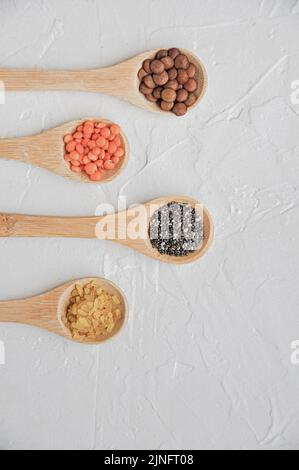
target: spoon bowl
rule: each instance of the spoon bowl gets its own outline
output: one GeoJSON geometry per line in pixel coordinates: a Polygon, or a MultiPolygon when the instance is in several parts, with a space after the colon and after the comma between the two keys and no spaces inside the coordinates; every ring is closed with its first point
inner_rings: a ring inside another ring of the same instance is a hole
{"type": "Polygon", "coordinates": [[[108,340],[115,336],[123,327],[126,321],[128,312],[128,305],[124,294],[118,287],[108,280],[100,278],[87,278],[71,281],[41,295],[21,300],[5,301],[0,301],[0,322],[11,323],[18,323],[30,325],[44,329],[73,341],[86,344],[99,344],[108,340]],[[74,289],[75,285],[84,285],[92,281],[96,281],[99,286],[112,295],[117,295],[120,300],[120,305],[121,317],[113,331],[105,337],[99,337],[97,341],[82,337],[82,339],[74,339],[66,325],[66,313],[72,290],[74,289]]]}
{"type": "MultiPolygon", "coordinates": [[[[144,60],[154,57],[160,49],[144,52],[120,63],[109,67],[95,69],[77,70],[52,70],[0,69],[0,78],[5,84],[6,91],[50,90],[69,91],[78,91],[98,93],[104,93],[129,102],[134,105],[149,111],[156,112],[169,115],[169,112],[161,110],[157,105],[146,100],[139,90],[140,82],[138,76],[138,72],[141,67],[144,60]]],[[[206,92],[207,86],[207,73],[205,67],[199,59],[189,51],[179,48],[197,67],[198,71],[196,78],[200,86],[197,92],[197,100],[189,110],[200,102],[206,92]]]]}
{"type": "Polygon", "coordinates": [[[86,121],[101,122],[111,125],[111,121],[100,118],[86,118],[62,124],[59,126],[36,135],[9,139],[0,139],[0,158],[6,158],[33,165],[43,168],[63,177],[80,182],[96,184],[110,182],[120,174],[126,167],[129,157],[130,150],[127,138],[122,130],[119,132],[124,146],[125,154],[120,160],[119,164],[112,170],[104,170],[103,177],[100,181],[96,182],[91,181],[85,173],[75,173],[71,171],[69,163],[64,160],[65,150],[64,136],[68,134],[72,134],[79,125],[86,121]]]}
{"type": "Polygon", "coordinates": [[[188,204],[198,212],[203,223],[203,240],[196,250],[192,251],[186,256],[179,257],[162,254],[155,248],[152,245],[149,236],[144,240],[144,244],[138,245],[138,251],[159,261],[171,264],[188,264],[194,262],[204,256],[210,247],[212,243],[214,235],[214,229],[212,220],[210,215],[206,208],[205,208],[196,200],[192,198],[184,196],[170,196],[168,197],[163,197],[147,202],[144,206],[147,210],[147,226],[149,227],[151,218],[156,210],[174,201],[178,203],[188,204]]]}
{"type": "MultiPolygon", "coordinates": [[[[197,99],[194,104],[188,107],[187,113],[196,106],[198,105],[203,98],[207,90],[208,82],[208,78],[206,70],[203,64],[197,56],[185,49],[180,48],[181,53],[187,56],[190,63],[193,63],[196,67],[196,73],[195,78],[198,84],[198,88],[195,92],[197,99]]],[[[156,55],[159,50],[152,50],[140,55],[140,61],[135,69],[135,87],[137,91],[139,96],[135,96],[134,101],[130,101],[134,104],[138,101],[138,106],[150,111],[159,113],[166,114],[176,117],[171,111],[165,111],[160,108],[157,103],[153,103],[147,100],[143,94],[139,91],[140,81],[137,75],[145,59],[153,59],[156,55]]]]}
{"type": "Polygon", "coordinates": [[[56,237],[79,238],[96,238],[100,240],[106,240],[113,241],[126,246],[156,260],[172,264],[184,264],[196,261],[206,253],[213,240],[213,222],[207,210],[195,199],[183,196],[169,196],[155,199],[118,213],[93,217],[60,217],[38,216],[11,214],[0,214],[0,237],[56,237]],[[150,219],[156,210],[172,201],[189,204],[200,213],[203,224],[203,241],[197,249],[186,256],[178,257],[160,254],[152,245],[149,236],[150,219]]]}

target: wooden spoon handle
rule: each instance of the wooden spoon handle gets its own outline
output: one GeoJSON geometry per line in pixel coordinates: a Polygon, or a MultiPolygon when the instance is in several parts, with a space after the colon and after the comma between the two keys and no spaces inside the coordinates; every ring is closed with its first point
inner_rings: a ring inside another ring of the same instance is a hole
{"type": "Polygon", "coordinates": [[[122,244],[127,244],[127,225],[137,215],[131,215],[130,212],[125,211],[114,214],[107,215],[99,217],[62,217],[40,216],[0,213],[0,237],[55,237],[78,238],[95,238],[116,241],[122,244]]]}
{"type": "Polygon", "coordinates": [[[4,84],[6,91],[50,90],[64,91],[76,91],[99,92],[121,96],[128,87],[128,81],[127,77],[131,78],[130,75],[121,74],[123,68],[121,64],[116,66],[107,68],[90,70],[62,70],[14,69],[0,69],[0,79],[4,84]]]}
{"type": "Polygon", "coordinates": [[[47,70],[30,69],[0,69],[0,79],[4,84],[6,91],[17,91],[40,90],[85,90],[87,85],[84,81],[88,78],[87,71],[59,71],[55,70],[51,71],[47,70]]]}
{"type": "Polygon", "coordinates": [[[27,316],[25,312],[28,312],[28,307],[30,304],[30,312],[33,317],[35,308],[34,309],[29,302],[24,300],[18,301],[0,301],[0,322],[9,322],[24,323],[27,316]]]}
{"type": "Polygon", "coordinates": [[[58,237],[81,238],[96,238],[96,225],[100,218],[96,217],[60,217],[38,216],[8,214],[0,214],[0,237],[58,237]]]}
{"type": "Polygon", "coordinates": [[[49,324],[54,320],[54,324],[57,324],[57,301],[52,301],[49,296],[40,296],[29,299],[26,299],[10,301],[0,301],[0,322],[6,322],[11,323],[11,322],[35,325],[44,328],[48,328],[49,324]]]}
{"type": "Polygon", "coordinates": [[[30,156],[29,158],[31,148],[33,145],[33,138],[30,142],[27,138],[15,138],[13,139],[0,139],[0,158],[12,159],[24,162],[30,162],[30,156]]]}
{"type": "Polygon", "coordinates": [[[18,300],[4,301],[0,301],[0,322],[28,324],[48,330],[57,334],[62,334],[68,337],[68,332],[64,331],[64,327],[62,323],[62,311],[59,303],[62,295],[74,282],[72,282],[65,284],[43,294],[32,297],[18,300]]]}
{"type": "Polygon", "coordinates": [[[57,297],[54,292],[39,296],[22,300],[6,301],[0,301],[0,322],[7,323],[16,323],[30,325],[48,330],[57,334],[61,334],[63,326],[58,316],[57,306],[57,297]]]}

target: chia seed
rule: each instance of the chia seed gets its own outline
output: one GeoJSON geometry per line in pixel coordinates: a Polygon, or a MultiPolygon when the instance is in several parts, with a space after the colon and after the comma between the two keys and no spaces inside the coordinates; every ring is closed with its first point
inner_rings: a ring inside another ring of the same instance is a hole
{"type": "Polygon", "coordinates": [[[149,234],[152,246],[159,251],[159,254],[180,257],[187,256],[195,251],[199,247],[203,240],[203,224],[201,216],[198,213],[190,204],[183,203],[171,202],[155,211],[150,221],[149,234]]]}

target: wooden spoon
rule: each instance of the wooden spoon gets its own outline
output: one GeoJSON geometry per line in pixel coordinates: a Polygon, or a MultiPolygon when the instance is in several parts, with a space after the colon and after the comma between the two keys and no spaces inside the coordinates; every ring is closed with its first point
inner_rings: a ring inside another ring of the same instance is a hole
{"type": "MultiPolygon", "coordinates": [[[[166,111],[161,110],[157,104],[149,102],[139,91],[140,82],[137,74],[144,60],[153,58],[160,49],[143,53],[123,62],[113,66],[97,69],[57,71],[59,70],[40,70],[34,69],[30,70],[20,69],[0,69],[0,78],[4,83],[6,91],[50,90],[67,90],[102,93],[106,93],[127,101],[146,110],[162,113],[166,114],[166,111]]],[[[198,104],[204,95],[207,87],[207,74],[203,64],[199,59],[187,50],[180,49],[197,67],[198,71],[196,78],[200,86],[197,92],[197,100],[191,108],[198,104]]]]}
{"type": "MultiPolygon", "coordinates": [[[[113,122],[100,118],[88,118],[66,123],[60,126],[37,135],[8,139],[0,139],[0,158],[11,159],[30,164],[49,170],[61,176],[78,181],[88,183],[93,183],[86,174],[73,173],[70,169],[69,163],[64,160],[65,150],[65,144],[63,140],[65,135],[73,132],[83,122],[88,121],[103,122],[109,124],[113,122]]],[[[120,160],[119,164],[112,170],[104,170],[103,177],[98,183],[108,182],[115,178],[125,167],[129,158],[129,145],[125,134],[121,131],[121,136],[124,146],[125,154],[120,160]]]]}
{"type": "Polygon", "coordinates": [[[96,238],[114,241],[138,251],[143,254],[156,260],[174,264],[183,264],[192,262],[203,256],[211,245],[213,238],[213,225],[209,212],[194,199],[187,197],[171,196],[159,198],[125,211],[114,214],[98,217],[58,217],[5,214],[0,214],[0,237],[58,237],[81,238],[96,238]],[[158,208],[173,201],[189,204],[202,214],[204,238],[199,248],[192,252],[188,256],[178,257],[160,254],[151,244],[148,233],[150,220],[153,214],[158,208]]]}
{"type": "Polygon", "coordinates": [[[0,301],[0,322],[11,323],[20,323],[42,328],[71,340],[83,343],[94,344],[98,344],[109,339],[120,331],[126,321],[128,310],[127,302],[123,292],[111,282],[101,278],[89,278],[69,282],[41,295],[36,296],[20,300],[4,301],[0,301]],[[74,340],[69,330],[64,323],[67,307],[69,303],[71,293],[77,283],[84,285],[94,280],[104,289],[112,295],[117,295],[121,302],[119,307],[121,311],[121,317],[112,333],[104,337],[101,337],[96,341],[85,338],[78,340],[74,340]]]}

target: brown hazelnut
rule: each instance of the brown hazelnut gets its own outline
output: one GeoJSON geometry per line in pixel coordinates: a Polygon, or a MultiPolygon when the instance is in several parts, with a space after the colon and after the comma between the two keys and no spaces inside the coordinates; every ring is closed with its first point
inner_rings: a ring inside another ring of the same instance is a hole
{"type": "Polygon", "coordinates": [[[168,81],[168,73],[165,71],[160,74],[155,74],[153,75],[153,79],[156,85],[161,86],[165,85],[168,81]]]}
{"type": "Polygon", "coordinates": [[[175,62],[175,67],[178,69],[184,69],[184,70],[188,69],[189,65],[190,64],[187,56],[183,54],[180,54],[176,57],[175,62]]]}
{"type": "Polygon", "coordinates": [[[165,88],[169,88],[175,90],[175,91],[177,90],[179,85],[177,81],[178,80],[170,80],[166,83],[165,88]]]}
{"type": "Polygon", "coordinates": [[[151,63],[151,71],[155,74],[161,74],[165,69],[163,62],[159,60],[153,60],[151,63]]]}
{"type": "Polygon", "coordinates": [[[187,73],[189,77],[190,78],[194,78],[195,75],[197,70],[195,65],[192,63],[190,63],[189,67],[187,69],[187,73]]]}
{"type": "Polygon", "coordinates": [[[184,84],[184,88],[189,92],[192,92],[196,91],[198,86],[196,80],[192,78],[191,78],[184,84]]]}
{"type": "Polygon", "coordinates": [[[187,106],[183,103],[176,103],[172,110],[172,112],[178,116],[182,116],[186,114],[187,110],[187,106]]]}
{"type": "Polygon", "coordinates": [[[163,51],[163,49],[159,51],[158,52],[156,55],[156,59],[160,60],[168,55],[168,51],[164,49],[163,51]]]}
{"type": "Polygon", "coordinates": [[[172,48],[168,50],[168,54],[171,58],[175,60],[178,55],[180,54],[180,50],[177,48],[172,48]]]}
{"type": "Polygon", "coordinates": [[[146,94],[145,96],[147,100],[154,103],[158,101],[157,100],[153,95],[154,94],[146,94]]]}
{"type": "Polygon", "coordinates": [[[162,87],[156,87],[153,91],[153,95],[156,99],[160,99],[161,97],[161,93],[163,89],[162,87]]]}
{"type": "Polygon", "coordinates": [[[173,109],[174,103],[172,102],[161,101],[160,106],[162,110],[167,111],[171,111],[173,109]]]}
{"type": "Polygon", "coordinates": [[[173,89],[169,88],[166,88],[162,91],[161,96],[162,100],[168,102],[174,102],[176,98],[176,93],[173,89]]]}
{"type": "Polygon", "coordinates": [[[147,74],[151,73],[151,67],[150,69],[151,60],[147,59],[143,62],[143,69],[145,70],[147,74]]]}
{"type": "Polygon", "coordinates": [[[154,81],[153,80],[152,75],[146,75],[143,80],[144,83],[147,87],[152,89],[156,86],[154,81]]]}
{"type": "Polygon", "coordinates": [[[189,107],[193,105],[197,100],[197,98],[195,94],[191,93],[190,93],[186,101],[185,102],[186,106],[189,107]]]}
{"type": "Polygon", "coordinates": [[[183,85],[184,84],[189,80],[188,74],[187,74],[186,70],[183,69],[179,69],[178,72],[177,79],[178,83],[183,85]]]}
{"type": "Polygon", "coordinates": [[[179,102],[184,102],[188,99],[188,95],[189,95],[187,91],[183,89],[182,89],[177,92],[177,94],[176,101],[179,102]]]}
{"type": "Polygon", "coordinates": [[[141,81],[147,74],[146,71],[142,68],[141,68],[138,73],[138,77],[141,81]]]}
{"type": "Polygon", "coordinates": [[[168,56],[163,58],[162,57],[161,62],[164,64],[165,70],[168,70],[174,67],[174,60],[170,57],[168,56]]]}
{"type": "Polygon", "coordinates": [[[172,68],[167,71],[168,73],[169,79],[172,80],[176,79],[178,73],[176,68],[172,67],[174,68],[172,68]]]}
{"type": "Polygon", "coordinates": [[[142,82],[139,88],[140,92],[144,94],[145,95],[150,94],[152,93],[152,89],[149,88],[143,83],[142,82]]]}

